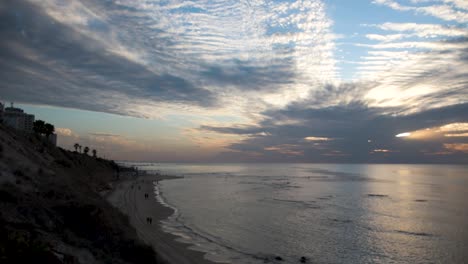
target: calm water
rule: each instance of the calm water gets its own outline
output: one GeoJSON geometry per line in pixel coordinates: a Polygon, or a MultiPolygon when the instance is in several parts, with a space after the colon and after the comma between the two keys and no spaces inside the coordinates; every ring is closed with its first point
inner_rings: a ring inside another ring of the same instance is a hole
{"type": "Polygon", "coordinates": [[[185,176],[181,179],[160,182],[159,189],[165,202],[178,210],[173,217],[164,223],[167,231],[180,235],[182,240],[194,243],[196,248],[209,252],[208,259],[235,263],[279,263],[274,257],[279,256],[285,260],[280,263],[299,263],[300,256],[308,257],[310,263],[468,263],[468,166],[438,165],[351,165],[307,164],[226,164],[221,165],[159,164],[138,164],[144,169],[185,176]]]}

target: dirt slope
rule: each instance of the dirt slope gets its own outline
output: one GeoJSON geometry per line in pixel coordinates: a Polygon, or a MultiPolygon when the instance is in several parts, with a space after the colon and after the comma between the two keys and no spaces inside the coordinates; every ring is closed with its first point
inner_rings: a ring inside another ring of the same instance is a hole
{"type": "Polygon", "coordinates": [[[134,229],[131,228],[126,217],[106,201],[101,194],[111,187],[118,176],[118,167],[114,162],[89,156],[55,147],[44,141],[40,136],[23,134],[0,125],[0,263],[156,263],[156,255],[152,249],[138,240],[134,229]]]}

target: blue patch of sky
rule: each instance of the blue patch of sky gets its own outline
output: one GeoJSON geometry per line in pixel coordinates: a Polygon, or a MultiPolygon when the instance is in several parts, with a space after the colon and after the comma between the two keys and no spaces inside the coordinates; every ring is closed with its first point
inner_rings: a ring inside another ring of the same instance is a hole
{"type": "Polygon", "coordinates": [[[100,20],[96,19],[92,19],[92,20],[87,21],[87,27],[94,31],[105,32],[109,31],[109,26],[104,22],[100,20]]]}
{"type": "Polygon", "coordinates": [[[159,137],[180,135],[179,131],[180,127],[188,123],[176,119],[160,120],[139,118],[123,116],[105,113],[95,112],[73,109],[44,106],[24,105],[15,105],[23,109],[28,113],[34,114],[36,120],[40,119],[53,124],[55,127],[68,128],[80,135],[85,135],[91,133],[103,133],[116,134],[131,137],[138,137],[150,139],[155,137],[156,134],[159,137]]]}
{"type": "Polygon", "coordinates": [[[171,13],[206,13],[206,10],[205,10],[201,8],[188,6],[183,6],[185,7],[180,7],[175,9],[171,9],[170,12],[171,13]]]}
{"type": "Polygon", "coordinates": [[[269,25],[267,26],[265,34],[266,36],[270,36],[276,34],[281,34],[298,33],[303,31],[296,26],[298,25],[292,24],[289,24],[285,25],[275,26],[269,25]]]}
{"type": "MultiPolygon", "coordinates": [[[[324,0],[327,7],[327,16],[334,21],[332,29],[334,33],[340,36],[337,42],[337,48],[335,56],[338,61],[338,66],[340,70],[340,75],[343,80],[353,80],[357,75],[358,62],[362,61],[362,57],[367,55],[370,48],[358,46],[355,44],[376,44],[378,41],[366,39],[366,34],[396,34],[400,32],[383,31],[372,25],[382,24],[387,22],[398,23],[427,23],[431,24],[436,23],[443,24],[447,24],[447,22],[428,15],[420,14],[416,14],[412,11],[400,11],[394,10],[386,6],[374,4],[368,0],[355,0],[351,1],[331,0],[324,0]]],[[[408,38],[407,41],[418,40],[415,38],[408,38]]]]}

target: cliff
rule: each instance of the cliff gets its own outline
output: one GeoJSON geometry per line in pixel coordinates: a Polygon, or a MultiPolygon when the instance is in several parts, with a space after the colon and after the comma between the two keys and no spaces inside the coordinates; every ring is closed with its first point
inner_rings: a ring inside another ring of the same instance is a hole
{"type": "Polygon", "coordinates": [[[109,204],[103,197],[103,193],[110,188],[118,175],[119,167],[114,162],[58,148],[46,142],[39,136],[20,133],[0,125],[0,263],[157,263],[155,251],[138,240],[135,230],[131,227],[126,216],[109,204]]]}

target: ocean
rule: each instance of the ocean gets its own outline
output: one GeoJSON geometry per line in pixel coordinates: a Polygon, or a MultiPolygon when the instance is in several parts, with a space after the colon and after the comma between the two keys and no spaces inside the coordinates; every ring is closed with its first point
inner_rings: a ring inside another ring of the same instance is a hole
{"type": "Polygon", "coordinates": [[[162,181],[154,187],[162,203],[175,209],[174,215],[163,222],[164,230],[179,236],[181,241],[192,243],[194,248],[207,253],[206,257],[211,260],[230,263],[301,263],[301,259],[307,263],[468,263],[468,166],[444,165],[287,164],[176,164],[136,163],[140,169],[164,174],[184,176],[180,179],[162,181]]]}

